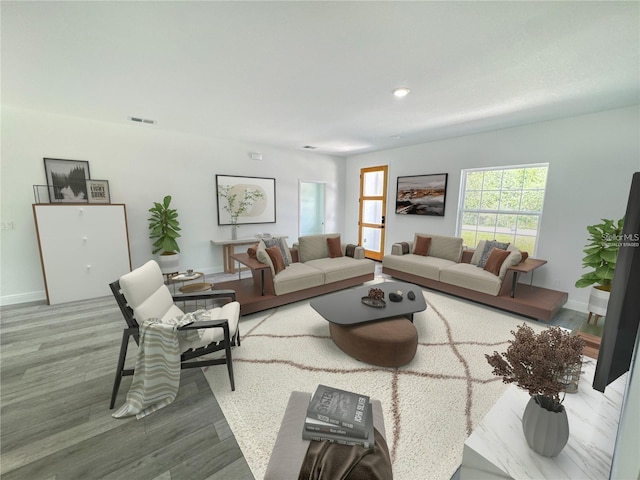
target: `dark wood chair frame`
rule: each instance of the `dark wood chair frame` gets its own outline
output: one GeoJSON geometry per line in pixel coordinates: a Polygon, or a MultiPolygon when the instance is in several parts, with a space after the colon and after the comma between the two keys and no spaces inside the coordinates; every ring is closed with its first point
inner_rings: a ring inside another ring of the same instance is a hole
{"type": "MultiPolygon", "coordinates": [[[[195,349],[189,349],[181,355],[181,369],[203,367],[213,365],[227,364],[229,377],[232,391],[235,391],[231,351],[231,346],[240,346],[240,335],[238,326],[235,335],[231,338],[227,319],[218,319],[210,321],[195,322],[179,328],[179,330],[189,330],[205,328],[223,328],[224,340],[195,349]],[[224,349],[226,357],[213,359],[190,361],[194,359],[224,349]]],[[[114,408],[115,403],[122,377],[133,375],[134,369],[124,369],[129,338],[133,337],[137,345],[139,345],[139,325],[121,290],[119,280],[110,284],[111,290],[123,315],[127,325],[123,332],[116,374],[110,404],[110,409],[114,408]]],[[[174,302],[181,302],[203,300],[226,299],[230,302],[236,300],[235,290],[213,290],[211,291],[172,295],[174,302]]]]}

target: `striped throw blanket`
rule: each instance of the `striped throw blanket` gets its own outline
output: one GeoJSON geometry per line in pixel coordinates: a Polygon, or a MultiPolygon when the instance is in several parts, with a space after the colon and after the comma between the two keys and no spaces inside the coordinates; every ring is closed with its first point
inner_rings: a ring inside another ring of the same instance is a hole
{"type": "Polygon", "coordinates": [[[180,340],[192,341],[198,338],[198,330],[178,331],[179,327],[196,321],[196,315],[205,311],[201,310],[162,322],[158,319],[146,319],[140,328],[139,346],[132,383],[124,405],[111,415],[115,418],[121,418],[135,415],[139,419],[171,403],[175,399],[179,387],[180,373],[180,340]]]}

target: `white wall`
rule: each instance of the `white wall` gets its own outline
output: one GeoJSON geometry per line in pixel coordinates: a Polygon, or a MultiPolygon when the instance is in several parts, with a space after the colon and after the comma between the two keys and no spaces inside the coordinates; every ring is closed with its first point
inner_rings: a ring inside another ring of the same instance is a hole
{"type": "Polygon", "coordinates": [[[167,194],[173,195],[172,205],[178,209],[182,229],[181,248],[181,265],[210,273],[222,271],[222,247],[211,246],[210,239],[230,239],[230,227],[217,225],[215,185],[215,174],[256,176],[276,178],[276,224],[242,225],[239,230],[240,237],[247,237],[259,232],[281,233],[289,236],[289,244],[298,237],[298,183],[300,179],[327,182],[327,232],[341,231],[344,224],[344,158],[178,134],[146,125],[105,123],[18,109],[2,107],[1,184],[1,221],[13,223],[13,230],[1,230],[0,285],[0,303],[7,304],[46,299],[32,211],[33,184],[46,184],[43,157],[89,161],[91,178],[109,180],[112,203],[126,203],[132,261],[134,268],[152,258],[147,226],[148,209],[167,194]],[[249,159],[249,152],[262,152],[263,160],[257,161],[249,159]]]}
{"type": "MultiPolygon", "coordinates": [[[[550,166],[537,257],[548,260],[548,264],[536,271],[533,280],[535,285],[569,292],[568,308],[586,312],[589,289],[576,289],[573,284],[582,274],[582,249],[587,239],[586,225],[598,223],[601,218],[619,218],[624,215],[633,171],[640,171],[640,108],[636,106],[462,137],[402,148],[349,157],[347,165],[346,219],[355,219],[358,214],[358,177],[360,168],[379,165],[389,165],[388,204],[386,220],[386,253],[390,252],[393,242],[412,240],[415,232],[454,235],[456,224],[461,170],[467,168],[549,162],[550,166]],[[396,215],[394,211],[397,176],[448,173],[448,186],[444,218],[396,215]]],[[[357,223],[347,220],[345,233],[352,235],[357,231],[357,223]]],[[[527,276],[520,281],[529,281],[531,277],[527,276]]]]}

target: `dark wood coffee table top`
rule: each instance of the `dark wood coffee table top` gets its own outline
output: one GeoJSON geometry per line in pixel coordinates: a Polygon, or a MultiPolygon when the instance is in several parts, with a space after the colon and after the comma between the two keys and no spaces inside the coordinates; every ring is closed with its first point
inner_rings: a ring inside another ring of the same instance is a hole
{"type": "Polygon", "coordinates": [[[341,325],[350,325],[400,316],[406,316],[411,319],[414,313],[426,310],[426,303],[421,288],[413,284],[393,281],[380,283],[346,290],[314,298],[310,304],[319,314],[329,322],[341,325]],[[362,303],[361,298],[367,296],[371,288],[381,289],[385,294],[384,298],[386,306],[382,308],[372,307],[362,303]],[[389,298],[389,293],[401,291],[403,300],[399,302],[392,302],[389,298]],[[415,300],[408,300],[407,295],[411,290],[415,295],[415,300]]]}

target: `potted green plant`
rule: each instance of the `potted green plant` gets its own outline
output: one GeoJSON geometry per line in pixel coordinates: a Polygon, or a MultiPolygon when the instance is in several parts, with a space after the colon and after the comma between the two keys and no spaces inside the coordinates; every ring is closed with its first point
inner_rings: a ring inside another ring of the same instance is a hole
{"type": "Polygon", "coordinates": [[[149,236],[154,241],[152,247],[152,254],[160,254],[158,259],[161,270],[164,274],[175,273],[179,272],[179,258],[178,253],[180,249],[176,240],[181,235],[178,233],[180,229],[177,210],[170,207],[172,197],[168,195],[163,198],[162,203],[154,202],[154,206],[148,210],[151,214],[148,219],[150,232],[149,236]]]}
{"type": "Polygon", "coordinates": [[[539,454],[550,457],[557,455],[567,443],[569,434],[567,414],[559,395],[569,390],[573,372],[579,372],[582,360],[582,351],[585,344],[583,338],[556,327],[548,328],[537,334],[527,324],[521,324],[516,331],[512,331],[514,338],[505,352],[500,354],[496,351],[491,355],[485,355],[488,362],[493,368],[493,374],[501,376],[504,383],[515,383],[519,387],[527,390],[531,397],[523,415],[523,431],[529,446],[539,454]]]}
{"type": "Polygon", "coordinates": [[[590,235],[589,240],[583,251],[586,255],[582,261],[583,267],[591,269],[580,278],[574,285],[578,288],[583,288],[594,285],[589,298],[589,312],[596,314],[596,323],[598,317],[606,315],[607,307],[619,248],[620,238],[622,233],[624,218],[617,221],[602,218],[602,223],[586,227],[590,235]]]}

